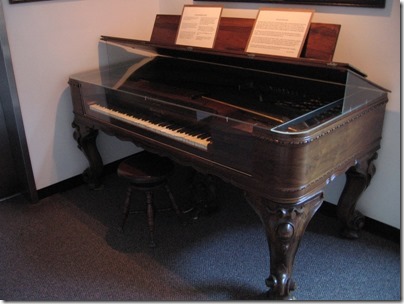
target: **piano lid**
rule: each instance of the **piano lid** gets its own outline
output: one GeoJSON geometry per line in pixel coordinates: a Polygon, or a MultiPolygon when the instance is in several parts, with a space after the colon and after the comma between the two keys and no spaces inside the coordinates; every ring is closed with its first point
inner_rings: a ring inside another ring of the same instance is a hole
{"type": "Polygon", "coordinates": [[[147,52],[151,54],[179,58],[190,59],[221,64],[236,65],[244,68],[269,70],[275,73],[282,73],[290,75],[300,76],[336,82],[341,83],[345,83],[345,76],[348,70],[366,78],[364,73],[355,68],[351,64],[332,62],[308,58],[294,58],[235,52],[219,51],[212,49],[182,46],[178,45],[162,45],[147,41],[127,38],[107,36],[101,36],[101,41],[127,48],[128,50],[133,49],[133,51],[147,52]]]}
{"type": "MultiPolygon", "coordinates": [[[[339,83],[346,86],[348,73],[353,73],[366,79],[366,74],[349,64],[345,63],[333,62],[332,60],[336,47],[341,26],[337,24],[319,23],[311,23],[309,31],[300,58],[294,58],[245,53],[245,49],[254,24],[254,19],[226,17],[220,17],[218,30],[213,49],[183,46],[175,43],[181,15],[165,15],[157,14],[150,41],[108,36],[101,36],[101,40],[109,44],[114,44],[136,52],[145,52],[150,54],[180,58],[239,67],[247,69],[270,71],[275,73],[339,83]]],[[[387,90],[367,80],[373,86],[383,91],[387,90]]]]}
{"type": "Polygon", "coordinates": [[[307,132],[327,122],[331,122],[338,117],[375,101],[387,92],[348,68],[330,66],[321,62],[311,62],[287,59],[288,64],[274,60],[215,54],[204,51],[178,50],[173,47],[161,47],[148,42],[122,38],[105,37],[112,65],[92,72],[80,73],[71,77],[92,87],[88,94],[90,102],[97,91],[115,92],[120,95],[128,95],[124,99],[133,100],[141,104],[145,100],[151,100],[159,104],[158,109],[170,108],[171,112],[193,111],[197,114],[191,117],[215,117],[224,121],[230,120],[239,124],[255,128],[259,125],[264,129],[282,133],[294,133],[307,132]],[[118,61],[113,57],[126,55],[128,46],[132,51],[133,61],[118,61]],[[138,49],[143,52],[158,51],[151,55],[138,54],[138,49]],[[174,50],[173,56],[163,55],[168,50],[174,50]]]}

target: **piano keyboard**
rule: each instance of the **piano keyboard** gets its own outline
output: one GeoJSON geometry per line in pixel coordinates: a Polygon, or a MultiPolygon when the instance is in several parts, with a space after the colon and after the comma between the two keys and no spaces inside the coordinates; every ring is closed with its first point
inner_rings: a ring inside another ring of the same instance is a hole
{"type": "Polygon", "coordinates": [[[167,124],[162,122],[156,123],[148,119],[139,118],[134,116],[129,115],[97,104],[92,104],[89,106],[90,110],[91,110],[133,125],[149,131],[154,132],[175,140],[206,151],[208,146],[211,142],[210,137],[200,134],[193,135],[184,128],[179,127],[173,128],[171,124],[167,124]]]}

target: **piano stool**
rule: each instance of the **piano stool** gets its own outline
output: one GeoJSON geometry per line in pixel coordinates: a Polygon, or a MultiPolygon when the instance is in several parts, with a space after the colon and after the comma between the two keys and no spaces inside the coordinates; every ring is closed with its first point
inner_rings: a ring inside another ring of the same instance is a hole
{"type": "Polygon", "coordinates": [[[155,211],[174,210],[179,218],[181,220],[181,212],[168,185],[168,178],[174,170],[174,164],[167,158],[156,155],[146,151],[142,151],[122,161],[119,165],[117,171],[118,176],[128,180],[130,184],[129,184],[123,210],[123,220],[121,226],[122,232],[124,232],[124,227],[128,218],[129,213],[137,213],[140,211],[134,211],[130,212],[131,195],[133,190],[138,190],[144,192],[146,195],[146,200],[147,204],[146,208],[150,237],[150,247],[155,247],[156,245],[154,241],[154,221],[155,211]],[[170,208],[155,210],[154,208],[153,195],[154,190],[164,187],[171,202],[172,209],[170,208]]]}

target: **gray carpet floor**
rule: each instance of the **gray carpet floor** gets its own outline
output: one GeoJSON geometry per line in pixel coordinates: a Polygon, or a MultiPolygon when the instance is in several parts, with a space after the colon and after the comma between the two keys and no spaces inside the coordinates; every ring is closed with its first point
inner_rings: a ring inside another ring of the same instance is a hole
{"type": "MultiPolygon", "coordinates": [[[[113,174],[106,176],[103,190],[91,191],[84,185],[42,199],[38,204],[32,205],[19,196],[0,203],[0,299],[11,301],[160,301],[168,300],[185,301],[261,300],[266,290],[264,279],[269,275],[269,256],[265,236],[259,219],[245,201],[240,190],[220,182],[217,195],[220,206],[218,211],[208,216],[203,216],[185,226],[181,225],[173,212],[161,212],[156,214],[156,249],[149,248],[146,216],[142,213],[130,215],[124,235],[117,230],[121,217],[121,209],[126,190],[126,183],[113,174]]],[[[400,244],[363,231],[360,239],[355,241],[342,239],[338,236],[338,224],[335,218],[317,213],[309,225],[301,243],[294,265],[294,277],[297,283],[297,290],[293,293],[298,300],[401,300],[401,281],[400,244]]],[[[172,185],[174,194],[181,206],[186,204],[188,189],[182,185],[172,185]]],[[[142,195],[134,197],[134,203],[140,206],[144,203],[142,195]]],[[[155,200],[164,205],[163,193],[158,193],[155,200]]]]}

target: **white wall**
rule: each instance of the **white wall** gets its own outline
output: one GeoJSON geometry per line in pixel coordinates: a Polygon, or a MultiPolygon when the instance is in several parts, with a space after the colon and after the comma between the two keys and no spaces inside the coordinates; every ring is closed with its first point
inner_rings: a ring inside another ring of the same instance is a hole
{"type": "MultiPolygon", "coordinates": [[[[97,67],[103,60],[102,50],[98,48],[99,35],[110,35],[149,40],[156,13],[180,14],[184,4],[217,4],[217,2],[194,2],[190,0],[129,0],[56,0],[10,5],[7,0],[2,0],[18,92],[37,189],[43,188],[81,173],[88,163],[72,138],[73,129],[69,126],[73,118],[71,102],[67,81],[70,74],[97,67]]],[[[369,79],[391,90],[388,103],[382,145],[376,165],[377,174],[358,204],[359,209],[368,216],[395,227],[400,227],[400,58],[400,3],[396,0],[387,0],[386,9],[376,9],[321,6],[296,6],[315,8],[313,22],[340,23],[342,27],[334,60],[350,63],[368,74],[369,79]]],[[[129,154],[137,149],[132,144],[101,134],[98,143],[106,164],[129,154]]],[[[262,4],[253,3],[221,3],[225,6],[224,15],[253,17],[262,4]]],[[[336,203],[345,178],[339,177],[326,189],[326,200],[336,203]]],[[[278,8],[283,5],[271,5],[278,8]]]]}
{"type": "MultiPolygon", "coordinates": [[[[99,52],[98,42],[100,35],[110,35],[149,39],[154,20],[149,16],[155,16],[158,9],[158,1],[148,0],[146,7],[143,0],[70,0],[44,1],[10,5],[8,0],[2,0],[18,93],[37,190],[79,174],[89,165],[82,153],[77,149],[77,145],[72,136],[71,123],[73,119],[71,99],[67,82],[69,75],[85,70],[96,68],[103,59],[102,48],[99,52]]],[[[127,155],[136,148],[133,144],[100,134],[98,140],[101,153],[106,164],[127,155]]]]}

